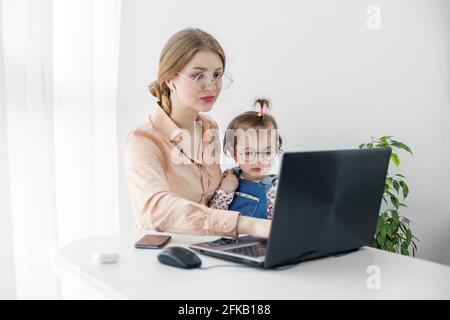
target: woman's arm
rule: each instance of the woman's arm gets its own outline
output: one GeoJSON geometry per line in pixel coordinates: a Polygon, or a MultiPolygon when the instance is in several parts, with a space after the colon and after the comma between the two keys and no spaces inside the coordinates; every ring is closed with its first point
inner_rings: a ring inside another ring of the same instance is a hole
{"type": "Polygon", "coordinates": [[[125,164],[132,202],[138,228],[153,227],[158,230],[176,233],[206,235],[215,235],[237,237],[239,212],[214,209],[174,195],[169,188],[164,167],[164,160],[161,150],[148,134],[144,136],[132,132],[125,140],[125,164]]]}
{"type": "Polygon", "coordinates": [[[245,216],[240,215],[238,221],[237,230],[238,234],[247,234],[251,235],[255,237],[267,238],[269,237],[272,220],[256,218],[245,216]]]}

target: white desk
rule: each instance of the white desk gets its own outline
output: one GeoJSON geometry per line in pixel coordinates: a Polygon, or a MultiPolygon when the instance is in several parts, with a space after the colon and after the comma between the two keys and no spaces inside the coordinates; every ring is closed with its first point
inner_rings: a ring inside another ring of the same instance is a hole
{"type": "MultiPolygon", "coordinates": [[[[229,267],[204,270],[198,269],[184,270],[160,264],[157,259],[158,250],[135,249],[132,244],[140,238],[141,234],[122,234],[118,235],[85,239],[62,247],[55,253],[54,260],[55,269],[61,279],[62,297],[69,299],[251,299],[450,299],[450,267],[366,247],[347,255],[304,262],[286,270],[267,270],[255,268],[237,268],[229,267]],[[98,265],[93,262],[92,256],[95,251],[115,251],[121,256],[118,263],[106,265],[98,265]],[[380,267],[380,289],[369,289],[367,285],[368,278],[374,275],[366,272],[371,264],[380,267]]],[[[173,235],[169,246],[187,246],[192,243],[218,238],[173,235]]],[[[238,265],[227,261],[201,255],[203,267],[221,264],[238,265]]]]}

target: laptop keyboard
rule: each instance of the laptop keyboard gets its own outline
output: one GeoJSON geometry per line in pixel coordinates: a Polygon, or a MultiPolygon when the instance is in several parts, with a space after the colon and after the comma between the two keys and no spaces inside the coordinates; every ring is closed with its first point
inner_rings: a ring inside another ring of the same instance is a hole
{"type": "Polygon", "coordinates": [[[260,244],[256,244],[254,245],[241,247],[224,250],[226,252],[227,252],[244,255],[246,256],[257,257],[265,256],[266,252],[266,245],[261,243],[260,244]]]}

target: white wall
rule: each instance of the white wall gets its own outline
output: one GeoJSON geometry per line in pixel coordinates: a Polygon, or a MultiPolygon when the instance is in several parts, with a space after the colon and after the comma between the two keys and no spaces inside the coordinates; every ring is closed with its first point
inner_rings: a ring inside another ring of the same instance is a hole
{"type": "Polygon", "coordinates": [[[2,257],[0,260],[0,299],[14,299],[16,294],[15,287],[14,263],[12,247],[13,249],[12,234],[12,224],[10,212],[9,193],[9,181],[6,154],[5,115],[4,103],[0,100],[0,182],[0,250],[2,257]]]}
{"type": "MultiPolygon", "coordinates": [[[[414,159],[402,153],[401,171],[406,175],[412,192],[408,203],[412,210],[402,210],[414,222],[413,231],[420,239],[418,256],[424,258],[450,264],[450,204],[447,199],[450,192],[450,153],[449,149],[450,95],[450,3],[445,0],[379,0],[266,1],[258,0],[233,2],[187,1],[152,2],[143,0],[128,0],[123,3],[118,97],[119,163],[123,163],[122,137],[134,126],[146,120],[155,103],[146,88],[156,77],[160,51],[166,40],[176,31],[191,26],[202,28],[215,36],[226,50],[228,61],[227,70],[233,74],[235,81],[230,91],[224,92],[211,113],[223,131],[232,116],[249,109],[251,99],[258,95],[265,95],[273,101],[273,112],[279,122],[285,143],[285,150],[305,150],[355,147],[373,136],[389,134],[410,145],[415,153],[414,159]],[[377,5],[381,10],[381,28],[373,30],[366,25],[369,15],[366,11],[370,5],[377,5]]],[[[121,229],[128,230],[132,227],[132,217],[125,176],[121,165],[120,188],[121,229]]]]}
{"type": "MultiPolygon", "coordinates": [[[[0,24],[0,250],[1,254],[0,265],[0,299],[13,299],[16,297],[14,268],[12,230],[12,224],[10,212],[9,189],[8,164],[6,153],[6,125],[5,121],[6,113],[4,97],[4,81],[3,77],[4,63],[2,52],[3,40],[2,26],[0,24]]],[[[0,18],[2,15],[2,4],[0,1],[0,18]]]]}

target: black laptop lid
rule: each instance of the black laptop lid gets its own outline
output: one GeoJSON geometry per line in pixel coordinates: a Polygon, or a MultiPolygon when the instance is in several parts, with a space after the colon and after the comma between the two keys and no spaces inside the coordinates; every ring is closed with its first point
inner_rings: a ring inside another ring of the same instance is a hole
{"type": "Polygon", "coordinates": [[[301,152],[285,152],[282,157],[278,191],[274,210],[274,214],[265,262],[265,268],[285,265],[290,263],[353,250],[372,243],[378,218],[391,150],[387,148],[380,149],[301,152]]]}

